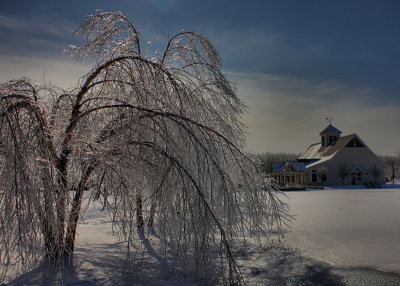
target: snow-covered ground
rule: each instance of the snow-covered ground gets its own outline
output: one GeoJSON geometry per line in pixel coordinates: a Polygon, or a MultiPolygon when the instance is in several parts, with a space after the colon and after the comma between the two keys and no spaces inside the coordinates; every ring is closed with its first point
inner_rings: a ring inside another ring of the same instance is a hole
{"type": "MultiPolygon", "coordinates": [[[[315,191],[287,192],[285,200],[291,205],[291,213],[295,220],[291,223],[292,229],[286,234],[283,243],[264,241],[260,244],[249,244],[236,254],[246,285],[400,285],[400,274],[388,273],[372,269],[376,268],[400,273],[400,185],[387,185],[382,189],[351,189],[333,188],[315,191]]],[[[132,267],[128,268],[124,251],[117,246],[115,236],[112,235],[111,222],[106,211],[102,210],[101,204],[88,206],[79,225],[74,260],[65,264],[49,268],[49,264],[44,264],[28,273],[7,281],[11,285],[152,285],[201,285],[189,277],[185,277],[168,269],[168,264],[145,243],[133,259],[134,263],[132,267]]]]}
{"type": "Polygon", "coordinates": [[[79,223],[73,259],[64,261],[56,265],[51,265],[44,263],[31,271],[14,279],[15,273],[10,273],[5,285],[43,285],[94,286],[100,285],[104,286],[123,285],[199,285],[193,279],[183,277],[177,273],[173,273],[164,266],[168,264],[163,261],[160,255],[149,249],[150,245],[145,243],[142,249],[138,249],[130,258],[133,263],[128,264],[124,245],[119,243],[117,237],[113,235],[111,219],[100,203],[90,203],[83,212],[79,223]]]}
{"type": "Polygon", "coordinates": [[[290,246],[298,249],[307,255],[335,265],[348,266],[365,266],[390,271],[400,272],[400,185],[387,184],[382,189],[346,188],[339,187],[319,190],[296,192],[287,192],[287,201],[291,207],[290,213],[295,219],[292,223],[292,230],[286,234],[285,242],[290,246]]]}

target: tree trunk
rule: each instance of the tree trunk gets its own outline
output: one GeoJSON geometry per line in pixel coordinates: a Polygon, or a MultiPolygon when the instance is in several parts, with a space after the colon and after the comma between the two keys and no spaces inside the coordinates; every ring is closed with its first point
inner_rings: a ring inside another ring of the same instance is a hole
{"type": "Polygon", "coordinates": [[[77,191],[74,198],[69,218],[67,230],[65,237],[64,254],[66,255],[70,255],[73,253],[76,235],[77,224],[79,219],[84,191],[86,187],[86,184],[91,174],[95,168],[97,164],[92,164],[94,165],[89,166],[79,182],[77,191]]]}
{"type": "Polygon", "coordinates": [[[148,223],[148,227],[153,227],[154,223],[154,219],[156,207],[156,203],[153,201],[151,205],[150,214],[150,215],[148,223]]]}
{"type": "Polygon", "coordinates": [[[78,190],[74,198],[74,199],[71,211],[69,218],[68,226],[65,239],[64,254],[66,255],[70,255],[73,253],[76,235],[76,230],[81,208],[83,195],[83,190],[78,190]]]}
{"type": "Polygon", "coordinates": [[[142,227],[144,225],[143,210],[143,201],[141,193],[136,196],[136,207],[137,223],[137,227],[142,227]]]}
{"type": "Polygon", "coordinates": [[[396,177],[395,172],[395,166],[396,165],[392,164],[392,183],[393,185],[396,177]]]}

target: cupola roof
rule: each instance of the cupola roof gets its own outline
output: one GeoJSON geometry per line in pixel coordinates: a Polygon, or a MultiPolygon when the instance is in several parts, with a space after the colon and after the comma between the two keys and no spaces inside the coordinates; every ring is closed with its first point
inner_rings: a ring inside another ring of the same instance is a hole
{"type": "Polygon", "coordinates": [[[338,134],[342,133],[342,132],[332,125],[330,124],[318,135],[329,134],[338,134]]]}

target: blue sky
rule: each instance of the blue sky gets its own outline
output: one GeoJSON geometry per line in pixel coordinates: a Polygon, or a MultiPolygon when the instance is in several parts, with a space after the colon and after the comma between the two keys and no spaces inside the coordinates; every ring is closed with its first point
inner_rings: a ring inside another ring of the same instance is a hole
{"type": "Polygon", "coordinates": [[[252,152],[303,152],[310,144],[319,141],[318,134],[327,124],[325,117],[334,117],[333,124],[345,134],[356,133],[377,153],[391,155],[400,150],[400,95],[400,1],[301,0],[293,1],[181,0],[132,0],[122,1],[82,0],[56,1],[52,0],[18,1],[1,0],[2,8],[0,12],[0,81],[27,76],[38,82],[49,82],[66,87],[74,86],[80,76],[88,72],[90,66],[74,65],[62,51],[77,41],[72,36],[73,31],[87,14],[95,13],[96,9],[124,12],[134,23],[146,41],[160,34],[173,34],[183,29],[194,29],[209,37],[221,54],[224,72],[230,80],[238,84],[239,95],[247,104],[248,112],[243,119],[248,128],[248,150],[252,152]]]}

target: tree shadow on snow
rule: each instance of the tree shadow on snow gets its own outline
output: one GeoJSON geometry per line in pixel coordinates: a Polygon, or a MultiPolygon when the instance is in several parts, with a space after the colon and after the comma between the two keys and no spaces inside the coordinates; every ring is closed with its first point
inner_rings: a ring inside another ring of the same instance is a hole
{"type": "Polygon", "coordinates": [[[193,279],[182,277],[168,270],[163,260],[151,246],[148,240],[143,234],[139,234],[145,251],[140,250],[128,257],[124,248],[119,247],[115,244],[97,244],[93,243],[89,246],[84,245],[75,248],[75,255],[56,262],[53,260],[44,260],[36,267],[30,271],[19,276],[5,285],[15,286],[52,285],[85,286],[104,285],[195,285],[193,279]]]}
{"type": "MultiPolygon", "coordinates": [[[[35,268],[28,272],[17,277],[6,285],[22,285],[26,286],[37,285],[62,285],[75,286],[80,285],[84,286],[105,285],[147,285],[143,279],[149,276],[149,269],[139,269],[138,261],[131,267],[128,266],[125,252],[114,245],[104,244],[98,244],[91,248],[77,247],[74,256],[68,257],[58,261],[50,260],[44,260],[35,268]]],[[[140,262],[146,262],[144,257],[140,262]]],[[[158,274],[155,269],[152,274],[158,274]]]]}
{"type": "Polygon", "coordinates": [[[64,259],[56,261],[50,259],[46,259],[42,261],[39,265],[28,272],[24,273],[5,285],[72,285],[97,285],[101,282],[94,276],[86,275],[86,277],[82,277],[82,273],[79,273],[79,266],[75,262],[73,257],[65,257],[64,259]]]}
{"type": "Polygon", "coordinates": [[[345,285],[342,277],[338,275],[333,273],[331,268],[321,263],[315,263],[317,264],[306,266],[306,267],[304,272],[298,280],[298,285],[317,285],[334,286],[345,285]]]}
{"type": "Polygon", "coordinates": [[[339,286],[346,285],[341,276],[333,272],[334,269],[329,265],[301,255],[298,251],[285,247],[280,244],[278,244],[264,249],[257,253],[250,254],[247,258],[251,261],[254,259],[258,261],[264,261],[264,264],[260,264],[251,267],[246,275],[248,284],[255,285],[272,285],[287,286],[291,285],[308,286],[316,286],[320,285],[329,286],[339,286]]]}

